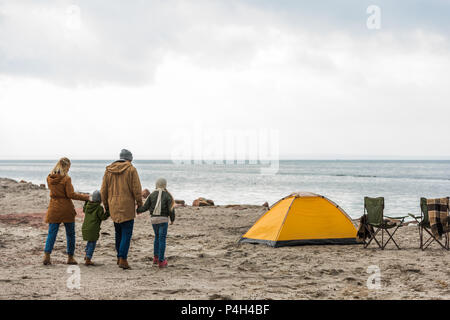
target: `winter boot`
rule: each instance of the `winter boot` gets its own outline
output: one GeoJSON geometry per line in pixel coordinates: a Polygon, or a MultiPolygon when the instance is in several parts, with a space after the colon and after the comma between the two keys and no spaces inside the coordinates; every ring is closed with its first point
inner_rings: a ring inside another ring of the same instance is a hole
{"type": "Polygon", "coordinates": [[[119,267],[125,270],[126,269],[131,269],[131,268],[128,264],[127,260],[122,258],[120,258],[119,265],[119,267]]]}
{"type": "Polygon", "coordinates": [[[84,259],[85,261],[85,265],[88,266],[93,266],[94,264],[90,258],[86,257],[84,259]]]}
{"type": "Polygon", "coordinates": [[[168,265],[167,259],[163,260],[165,261],[159,262],[158,263],[159,268],[166,268],[168,265]]]}
{"type": "Polygon", "coordinates": [[[43,263],[45,265],[51,265],[50,253],[48,253],[44,252],[44,256],[43,263]]]}
{"type": "Polygon", "coordinates": [[[76,260],[75,260],[73,255],[68,255],[68,257],[67,264],[72,265],[76,265],[78,264],[76,260]]]}

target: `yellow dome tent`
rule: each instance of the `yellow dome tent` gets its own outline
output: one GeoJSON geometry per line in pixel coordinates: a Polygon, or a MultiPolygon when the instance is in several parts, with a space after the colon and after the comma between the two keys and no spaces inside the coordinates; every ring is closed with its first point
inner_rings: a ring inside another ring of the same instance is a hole
{"type": "Polygon", "coordinates": [[[320,244],[357,244],[356,239],[357,231],[351,220],[344,210],[330,200],[323,196],[307,192],[294,193],[283,198],[273,205],[266,213],[262,215],[248,231],[242,237],[239,242],[250,243],[262,243],[274,247],[309,244],[313,245],[320,244]]]}

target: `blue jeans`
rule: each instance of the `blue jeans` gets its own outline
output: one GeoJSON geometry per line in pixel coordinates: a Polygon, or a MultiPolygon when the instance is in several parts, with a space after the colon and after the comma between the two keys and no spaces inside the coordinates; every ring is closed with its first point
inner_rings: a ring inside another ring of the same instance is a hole
{"type": "Polygon", "coordinates": [[[154,256],[157,256],[160,262],[164,261],[164,258],[166,246],[166,239],[168,227],[168,223],[163,223],[159,224],[154,224],[152,225],[155,233],[154,246],[154,256]]]}
{"type": "Polygon", "coordinates": [[[130,243],[132,236],[133,228],[134,224],[134,220],[130,220],[122,223],[114,223],[115,231],[115,245],[117,253],[117,258],[127,259],[128,251],[129,251],[130,243]]]}
{"type": "Polygon", "coordinates": [[[96,242],[98,241],[88,241],[86,245],[85,251],[86,253],[86,257],[90,259],[92,259],[93,254],[96,246],[96,242]]]}
{"type": "MultiPolygon", "coordinates": [[[[74,255],[75,249],[75,222],[71,223],[64,223],[66,233],[67,249],[66,251],[68,255],[74,255]]],[[[49,223],[48,235],[47,238],[44,251],[45,252],[50,254],[53,249],[59,229],[60,223],[49,223]]]]}

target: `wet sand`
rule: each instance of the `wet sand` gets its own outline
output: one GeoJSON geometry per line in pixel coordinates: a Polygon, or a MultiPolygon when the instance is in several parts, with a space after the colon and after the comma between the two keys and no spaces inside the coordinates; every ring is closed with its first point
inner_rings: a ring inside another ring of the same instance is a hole
{"type": "MultiPolygon", "coordinates": [[[[69,289],[66,284],[71,274],[67,273],[64,226],[61,226],[52,256],[53,266],[42,266],[43,249],[47,233],[47,226],[43,221],[48,201],[48,191],[29,184],[20,184],[7,179],[0,180],[0,299],[425,299],[450,299],[450,253],[434,245],[424,253],[418,249],[419,239],[416,225],[400,228],[395,237],[402,250],[397,250],[391,242],[383,252],[374,246],[365,250],[362,245],[342,246],[304,246],[273,248],[262,245],[237,244],[240,237],[266,209],[261,206],[242,205],[238,206],[192,207],[177,208],[177,220],[169,228],[166,251],[169,267],[161,270],[152,265],[153,232],[148,213],[137,216],[129,257],[130,270],[121,270],[116,264],[114,245],[114,230],[112,221],[108,220],[102,224],[102,232],[93,260],[99,266],[87,267],[82,264],[85,244],[81,237],[82,213],[76,217],[77,243],[75,256],[79,263],[81,280],[79,289],[69,289]],[[378,266],[381,273],[381,288],[377,290],[367,288],[368,266],[378,266]]],[[[80,209],[83,203],[75,201],[76,208],[80,209]]]]}

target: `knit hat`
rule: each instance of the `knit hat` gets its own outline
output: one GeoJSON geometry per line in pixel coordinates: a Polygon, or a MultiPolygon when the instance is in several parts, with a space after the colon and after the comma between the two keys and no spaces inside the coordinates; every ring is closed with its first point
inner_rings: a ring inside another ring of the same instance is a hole
{"type": "Polygon", "coordinates": [[[167,185],[167,183],[166,179],[162,178],[159,178],[156,182],[156,189],[166,189],[167,185]]]}
{"type": "Polygon", "coordinates": [[[165,179],[163,178],[159,178],[156,182],[156,188],[158,192],[158,196],[157,201],[153,210],[152,215],[156,216],[160,216],[161,214],[161,209],[162,193],[165,189],[167,185],[167,183],[165,179]]]}
{"type": "Polygon", "coordinates": [[[121,160],[125,160],[132,161],[133,160],[133,156],[131,152],[130,151],[126,149],[122,149],[120,153],[120,158],[121,160]]]}
{"type": "Polygon", "coordinates": [[[100,203],[101,201],[101,195],[99,190],[95,190],[92,195],[92,202],[96,202],[100,203]]]}

